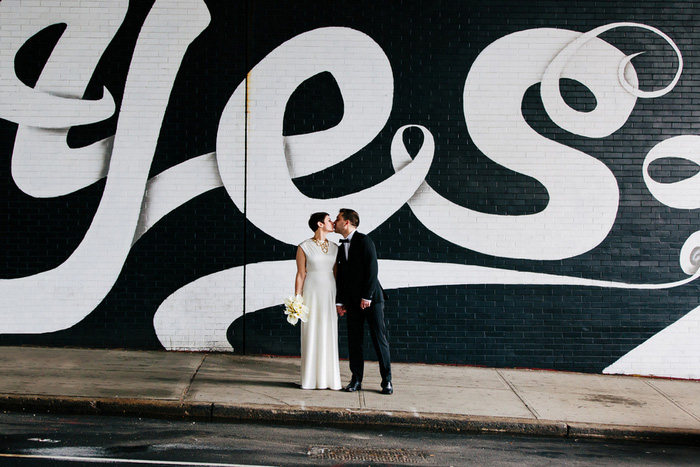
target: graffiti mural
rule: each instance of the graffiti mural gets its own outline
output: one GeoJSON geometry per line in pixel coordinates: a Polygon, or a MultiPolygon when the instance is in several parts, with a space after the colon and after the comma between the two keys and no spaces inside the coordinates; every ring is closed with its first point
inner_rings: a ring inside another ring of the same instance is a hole
{"type": "MultiPolygon", "coordinates": [[[[279,19],[273,33],[267,16],[248,2],[158,0],[149,3],[109,2],[95,10],[60,0],[28,4],[6,0],[0,7],[0,42],[0,112],[5,206],[10,207],[5,227],[6,259],[0,286],[0,343],[75,344],[294,354],[297,341],[275,310],[293,286],[295,246],[309,236],[305,222],[310,212],[352,207],[361,213],[361,229],[377,241],[382,281],[394,300],[387,309],[396,360],[519,366],[700,378],[698,278],[700,264],[698,138],[691,92],[696,65],[694,38],[673,22],[646,21],[643,14],[615,10],[576,28],[536,21],[513,27],[480,3],[434,7],[419,25],[425,33],[445,29],[437,39],[399,43],[390,36],[408,31],[399,18],[387,24],[343,16],[341,9],[306,1],[309,19],[279,19]],[[446,12],[473,18],[471,29],[449,21],[446,12]],[[426,19],[443,18],[438,27],[426,19]]],[[[522,3],[505,3],[514,18],[523,12],[522,3]]],[[[404,16],[421,9],[408,2],[404,16]]]]}

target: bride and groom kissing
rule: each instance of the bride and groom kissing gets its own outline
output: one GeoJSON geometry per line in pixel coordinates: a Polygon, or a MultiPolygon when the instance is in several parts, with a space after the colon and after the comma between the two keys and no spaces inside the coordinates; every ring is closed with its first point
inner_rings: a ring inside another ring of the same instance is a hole
{"type": "Polygon", "coordinates": [[[301,389],[342,389],[339,366],[338,341],[338,316],[345,316],[347,320],[347,329],[349,364],[352,377],[344,391],[353,392],[362,389],[364,370],[363,346],[365,322],[367,322],[379,365],[382,394],[392,394],[390,353],[383,311],[386,295],[378,280],[378,265],[375,245],[368,236],[357,231],[360,221],[358,213],[350,209],[341,209],[334,223],[329,214],[324,212],[311,214],[308,225],[314,233],[313,237],[302,242],[297,248],[296,263],[295,293],[303,296],[304,304],[308,306],[308,321],[301,323],[301,389]],[[339,246],[325,238],[332,231],[342,235],[339,246]]]}

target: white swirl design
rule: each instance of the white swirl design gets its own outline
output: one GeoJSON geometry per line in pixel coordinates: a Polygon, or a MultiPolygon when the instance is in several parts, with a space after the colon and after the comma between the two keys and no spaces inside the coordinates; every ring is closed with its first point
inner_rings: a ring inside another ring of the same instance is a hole
{"type": "Polygon", "coordinates": [[[89,229],[80,245],[66,261],[57,268],[28,277],[0,281],[0,296],[3,300],[2,311],[2,333],[43,333],[70,327],[88,315],[105,297],[118,277],[130,249],[139,218],[149,170],[159,134],[164,110],[169,99],[171,88],[185,51],[189,44],[208,24],[210,17],[205,5],[199,0],[183,1],[175,3],[186,10],[186,14],[166,2],[157,2],[145,22],[136,46],[126,86],[105,188],[102,199],[89,229]],[[169,28],[178,24],[180,36],[171,35],[169,28]],[[141,104],[145,95],[152,106],[145,110],[141,104]]]}
{"type": "Polygon", "coordinates": [[[106,176],[113,145],[112,137],[80,149],[72,149],[65,143],[70,126],[98,122],[113,116],[115,109],[114,99],[105,88],[103,98],[98,101],[87,101],[81,99],[99,59],[124,18],[128,7],[128,0],[117,0],[104,5],[100,10],[100,15],[90,14],[90,5],[77,3],[67,5],[63,0],[51,0],[41,3],[41,7],[57,12],[56,23],[66,23],[66,28],[43,69],[34,89],[28,88],[16,78],[14,67],[14,55],[27,40],[48,25],[39,27],[35,3],[6,0],[0,4],[0,16],[4,24],[12,24],[19,31],[9,28],[0,30],[0,111],[1,116],[20,125],[17,131],[12,161],[12,173],[14,181],[21,190],[33,197],[53,197],[68,194],[85,187],[106,176]],[[70,66],[70,79],[66,79],[68,63],[70,66]],[[83,50],[77,56],[74,50],[83,50]]]}
{"type": "Polygon", "coordinates": [[[383,182],[359,192],[333,199],[310,198],[299,191],[292,181],[292,174],[321,170],[349,157],[372,140],[385,125],[391,109],[393,94],[393,81],[390,64],[382,49],[365,34],[345,28],[324,28],[301,34],[281,45],[256,65],[248,75],[247,83],[238,87],[225,109],[220,121],[217,142],[217,160],[221,177],[232,200],[253,224],[278,240],[296,245],[308,236],[308,228],[304,222],[282,223],[283,218],[304,219],[310,212],[333,211],[344,205],[351,205],[363,214],[363,229],[373,230],[397,211],[416,190],[427,174],[432,162],[432,137],[427,141],[414,161],[383,182]],[[333,129],[285,139],[282,134],[282,125],[286,104],[295,89],[305,80],[322,72],[330,72],[336,80],[343,97],[345,110],[342,121],[333,129]],[[358,86],[358,74],[371,74],[374,87],[358,86]],[[314,51],[302,60],[289,60],[303,51],[314,51]]]}
{"type": "Polygon", "coordinates": [[[29,5],[19,0],[5,0],[1,6],[3,29],[0,56],[0,113],[4,119],[23,125],[45,129],[66,129],[72,126],[97,122],[111,117],[115,110],[115,102],[108,90],[103,87],[103,98],[93,101],[82,100],[82,94],[96,64],[124,17],[128,6],[128,0],[113,0],[100,11],[100,15],[90,15],[88,6],[76,4],[68,5],[62,0],[42,0],[41,8],[55,12],[55,24],[66,24],[67,28],[61,37],[34,88],[30,88],[20,81],[15,73],[14,66],[15,53],[33,36],[50,25],[41,25],[35,21],[37,16],[36,5],[29,5]],[[70,77],[66,79],[66,59],[71,59],[70,77]],[[78,48],[85,52],[77,56],[73,53],[78,48]],[[90,37],[90,42],[86,44],[85,37],[90,37]]]}
{"type": "Polygon", "coordinates": [[[694,135],[685,135],[671,138],[658,143],[647,155],[644,161],[642,171],[646,186],[656,199],[666,205],[678,209],[700,209],[700,173],[690,178],[672,183],[661,183],[652,179],[648,171],[651,164],[659,159],[670,158],[686,159],[700,166],[700,136],[694,135]]]}
{"type": "MultiPolygon", "coordinates": [[[[490,255],[514,258],[553,260],[573,257],[595,248],[608,234],[615,220],[620,193],[614,175],[602,162],[579,151],[548,139],[535,132],[523,118],[520,107],[525,92],[545,77],[553,58],[581,35],[570,31],[538,29],[511,34],[489,45],[474,62],[464,86],[464,112],[469,133],[477,147],[488,157],[502,166],[534,178],[544,185],[549,195],[549,203],[543,211],[535,214],[515,216],[487,214],[460,206],[444,198],[425,182],[409,201],[409,205],[419,220],[437,234],[456,245],[490,255]],[[467,229],[454,229],[451,219],[463,219],[467,229]]],[[[564,76],[583,82],[596,96],[599,106],[587,116],[565,112],[563,102],[551,101],[548,112],[555,123],[573,133],[590,136],[589,128],[598,127],[607,136],[624,123],[633,109],[635,98],[625,91],[616,79],[617,66],[624,54],[600,39],[591,39],[580,46],[580,60],[570,59],[561,72],[564,76]],[[590,57],[595,57],[596,67],[590,67],[590,57]]],[[[547,102],[546,88],[543,84],[542,99],[547,102]]]]}
{"type": "MultiPolygon", "coordinates": [[[[529,127],[520,110],[524,93],[540,82],[542,100],[551,119],[564,130],[593,139],[611,135],[626,122],[638,98],[659,97],[677,84],[683,65],[680,51],[670,38],[655,28],[634,23],[613,23],[585,33],[550,29],[535,29],[511,34],[491,44],[477,57],[464,84],[464,115],[470,137],[485,156],[509,169],[536,179],[546,187],[550,201],[540,214],[506,217],[477,212],[447,200],[425,181],[436,150],[435,140],[428,128],[407,123],[395,132],[390,151],[395,173],[377,185],[334,199],[311,198],[301,193],[291,180],[341,163],[368,145],[387,124],[394,100],[392,68],[382,48],[367,35],[349,28],[329,27],[303,33],[278,47],[253,68],[226,105],[218,128],[216,152],[198,156],[146,180],[173,83],[189,44],[209,25],[210,15],[202,0],[157,0],[145,21],[134,50],[115,136],[81,149],[69,149],[65,140],[70,125],[98,122],[114,114],[114,101],[107,91],[99,102],[80,99],[99,59],[126,13],[128,1],[115,1],[89,22],[84,6],[60,0],[50,0],[67,26],[34,90],[17,80],[13,67],[14,54],[33,35],[51,24],[24,29],[15,35],[0,29],[0,116],[19,124],[12,161],[13,178],[24,192],[35,197],[62,196],[107,177],[103,197],[90,227],[77,250],[59,267],[28,277],[0,281],[0,333],[42,333],[68,328],[87,316],[105,297],[116,281],[132,245],[164,216],[204,192],[224,186],[235,205],[256,227],[280,241],[293,246],[308,236],[304,222],[280,224],[279,219],[305,219],[309,212],[352,206],[363,214],[363,230],[370,233],[406,203],[426,229],[463,248],[501,257],[543,260],[567,259],[594,249],[609,233],[617,214],[619,191],[614,176],[606,166],[589,155],[547,139],[529,127]],[[660,91],[640,92],[631,59],[597,36],[615,27],[634,27],[652,31],[666,40],[678,55],[678,70],[672,82],[660,91]],[[342,122],[329,130],[287,137],[281,134],[286,103],[299,84],[324,71],[333,74],[344,101],[342,122]],[[579,81],[593,93],[598,104],[592,112],[577,112],[564,103],[557,84],[562,77],[579,81]],[[415,158],[410,158],[402,137],[410,127],[420,130],[424,142],[415,158]],[[77,76],[68,81],[60,76],[69,59],[77,76]],[[371,75],[374,86],[359,86],[358,74],[371,75]],[[454,229],[451,220],[459,217],[469,229],[454,229]],[[86,49],[80,57],[71,56],[78,43],[86,49]]],[[[172,294],[158,309],[154,318],[155,333],[166,349],[232,350],[225,331],[241,314],[277,305],[292,285],[295,263],[287,260],[248,264],[200,278],[172,294]]],[[[445,285],[494,284],[529,284],[634,289],[676,288],[700,276],[700,232],[690,237],[681,251],[681,266],[688,279],[663,284],[633,284],[447,263],[381,260],[382,281],[388,289],[445,285]]],[[[648,188],[661,202],[678,209],[700,208],[698,177],[671,184],[658,184],[647,175],[649,164],[663,157],[682,157],[697,163],[698,136],[680,136],[660,143],[648,154],[643,170],[648,188]]],[[[0,4],[0,15],[14,24],[29,24],[35,5],[6,0],[0,4]]]]}
{"type": "MultiPolygon", "coordinates": [[[[161,343],[169,350],[191,350],[195,341],[199,350],[233,351],[226,335],[227,329],[234,320],[241,317],[245,310],[259,310],[281,304],[281,297],[288,295],[296,269],[295,260],[253,263],[245,266],[245,304],[243,294],[244,267],[240,266],[204,277],[180,289],[162,303],[154,318],[154,326],[161,343]],[[182,328],[187,328],[188,333],[183,333],[182,328]]],[[[697,279],[699,273],[680,281],[661,284],[635,284],[579,278],[458,264],[387,260],[379,260],[380,281],[387,290],[446,285],[465,285],[488,284],[572,286],[646,290],[663,289],[681,286],[697,279]]]]}

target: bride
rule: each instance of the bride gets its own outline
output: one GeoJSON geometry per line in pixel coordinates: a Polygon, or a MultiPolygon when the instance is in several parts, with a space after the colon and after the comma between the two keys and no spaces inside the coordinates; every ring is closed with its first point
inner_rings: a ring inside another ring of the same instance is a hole
{"type": "Polygon", "coordinates": [[[296,257],[297,270],[295,282],[295,294],[301,294],[309,310],[306,324],[301,322],[301,389],[326,389],[341,390],[338,347],[338,318],[335,302],[336,298],[335,265],[338,248],[336,244],[326,239],[326,235],[334,231],[334,225],[328,213],[321,212],[312,214],[308,223],[314,233],[313,237],[302,242],[298,247],[296,257]]]}

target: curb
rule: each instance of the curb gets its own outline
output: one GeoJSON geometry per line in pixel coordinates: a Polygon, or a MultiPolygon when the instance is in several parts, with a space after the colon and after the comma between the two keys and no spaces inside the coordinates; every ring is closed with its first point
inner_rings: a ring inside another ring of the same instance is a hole
{"type": "Polygon", "coordinates": [[[131,416],[183,419],[222,422],[228,421],[293,424],[313,424],[342,427],[355,427],[363,429],[383,429],[387,428],[473,434],[505,434],[531,436],[588,439],[599,439],[676,444],[700,445],[700,430],[610,425],[544,420],[441,414],[424,414],[324,408],[306,408],[287,406],[255,405],[235,405],[206,402],[186,402],[171,400],[34,396],[24,395],[0,395],[0,410],[18,412],[37,412],[90,415],[131,416]]]}
{"type": "Polygon", "coordinates": [[[557,437],[566,436],[567,428],[566,423],[540,420],[486,417],[476,417],[440,414],[417,414],[405,412],[381,412],[377,411],[315,408],[304,408],[281,406],[228,405],[213,404],[212,420],[230,420],[245,421],[256,420],[280,423],[310,423],[337,426],[353,426],[368,429],[381,429],[390,428],[450,432],[455,433],[506,433],[523,435],[557,437]]]}

